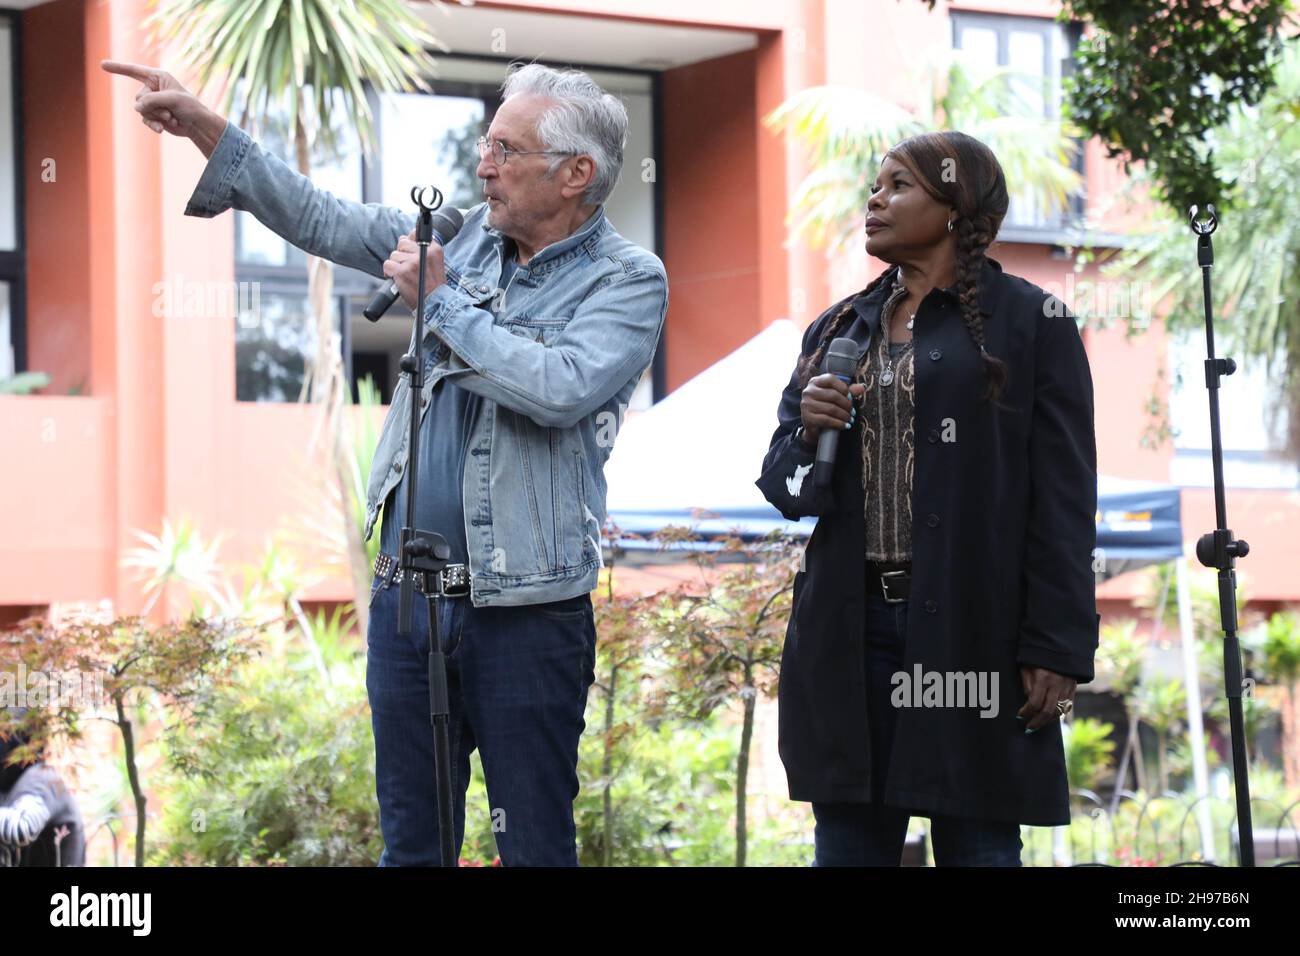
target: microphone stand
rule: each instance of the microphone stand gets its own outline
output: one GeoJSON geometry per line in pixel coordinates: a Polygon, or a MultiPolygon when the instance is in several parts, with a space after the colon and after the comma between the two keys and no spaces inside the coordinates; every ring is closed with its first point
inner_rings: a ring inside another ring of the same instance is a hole
{"type": "Polygon", "coordinates": [[[1213,204],[1207,204],[1208,222],[1197,221],[1198,206],[1192,205],[1189,211],[1189,226],[1198,237],[1198,264],[1201,268],[1206,329],[1207,355],[1204,365],[1209,401],[1216,518],[1216,529],[1201,536],[1196,545],[1197,558],[1203,566],[1217,568],[1221,625],[1224,635],[1223,655],[1225,688],[1229,706],[1232,756],[1240,849],[1240,866],[1256,866],[1249,785],[1249,772],[1242,704],[1243,683],[1240,644],[1237,636],[1235,559],[1243,558],[1250,552],[1246,540],[1235,539],[1227,524],[1218,394],[1221,376],[1234,374],[1237,365],[1232,358],[1215,358],[1210,272],[1214,259],[1211,235],[1218,226],[1213,204]]]}
{"type": "Polygon", "coordinates": [[[405,523],[400,532],[399,566],[404,570],[400,583],[398,623],[398,636],[409,637],[412,630],[412,617],[416,575],[420,575],[427,606],[428,642],[427,670],[431,724],[433,731],[441,865],[445,867],[457,867],[450,772],[449,702],[445,658],[438,630],[436,597],[443,594],[465,594],[469,591],[465,565],[450,563],[450,547],[441,535],[413,528],[417,497],[422,390],[424,382],[423,309],[425,298],[427,249],[433,237],[432,214],[442,203],[441,193],[434,188],[432,202],[424,202],[424,190],[415,186],[410,195],[420,210],[415,236],[419,249],[419,265],[414,354],[405,354],[400,363],[401,371],[408,376],[411,396],[405,523]]]}

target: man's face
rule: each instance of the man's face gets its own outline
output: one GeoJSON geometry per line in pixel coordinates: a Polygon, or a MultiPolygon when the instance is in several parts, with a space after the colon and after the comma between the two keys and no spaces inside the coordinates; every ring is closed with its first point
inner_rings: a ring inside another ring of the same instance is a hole
{"type": "MultiPolygon", "coordinates": [[[[567,202],[562,195],[563,170],[558,170],[555,176],[547,176],[547,169],[556,156],[539,154],[529,155],[510,154],[503,165],[496,165],[490,150],[479,162],[476,173],[483,182],[483,193],[489,204],[487,223],[508,237],[529,236],[534,225],[554,215],[567,202]]],[[[540,150],[546,148],[537,138],[536,125],[545,110],[554,105],[554,100],[529,94],[517,94],[504,102],[497,112],[486,135],[489,142],[497,141],[518,150],[540,150]]]]}

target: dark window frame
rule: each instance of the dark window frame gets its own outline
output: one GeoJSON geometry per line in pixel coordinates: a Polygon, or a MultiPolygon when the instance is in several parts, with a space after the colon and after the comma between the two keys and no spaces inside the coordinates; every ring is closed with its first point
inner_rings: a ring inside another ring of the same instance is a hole
{"type": "MultiPolygon", "coordinates": [[[[608,66],[599,63],[554,63],[558,69],[568,68],[645,77],[650,81],[652,153],[656,174],[652,196],[652,216],[655,233],[655,254],[663,259],[662,135],[663,131],[661,72],[608,66]]],[[[333,297],[340,316],[342,357],[347,378],[351,384],[353,370],[349,302],[355,296],[369,297],[380,285],[380,281],[357,270],[335,265],[333,297]]],[[[283,294],[307,295],[308,283],[306,272],[298,262],[283,266],[243,263],[235,259],[236,282],[260,282],[263,289],[283,294]]],[[[490,124],[499,105],[500,84],[431,78],[432,94],[483,99],[485,124],[490,124]]],[[[382,172],[379,164],[363,153],[361,157],[361,202],[382,203],[382,172]]],[[[667,392],[666,322],[651,366],[651,404],[657,403],[667,392]]],[[[383,118],[377,91],[368,81],[363,87],[374,118],[376,141],[383,144],[383,118]]],[[[440,59],[498,63],[504,68],[518,58],[471,54],[448,54],[429,51],[440,59]]]]}
{"type": "MultiPolygon", "coordinates": [[[[951,44],[954,49],[961,49],[959,41],[961,28],[974,26],[992,30],[997,36],[999,66],[1007,66],[1009,35],[1013,29],[1019,32],[1037,32],[1044,37],[1044,76],[1051,76],[1053,45],[1051,38],[1057,28],[1061,28],[1066,44],[1066,54],[1060,64],[1060,82],[1073,72],[1075,51],[1082,35],[1082,24],[1077,21],[1062,23],[1052,18],[962,10],[952,10],[949,15],[951,24],[951,44]]],[[[1044,243],[1069,242],[1068,236],[1076,231],[1086,215],[1086,138],[1072,137],[1076,146],[1073,167],[1084,180],[1083,185],[1070,197],[1068,209],[1054,223],[1044,226],[1025,224],[1005,223],[999,234],[999,241],[1044,243]]],[[[1048,116],[1061,116],[1063,105],[1062,101],[1047,102],[1048,116]]]]}
{"type": "Polygon", "coordinates": [[[22,52],[21,18],[18,11],[0,10],[0,17],[6,21],[10,29],[11,53],[11,75],[14,163],[15,179],[14,186],[15,250],[0,250],[0,281],[9,285],[10,341],[13,349],[15,374],[28,371],[28,344],[26,316],[25,171],[21,82],[22,52]]]}

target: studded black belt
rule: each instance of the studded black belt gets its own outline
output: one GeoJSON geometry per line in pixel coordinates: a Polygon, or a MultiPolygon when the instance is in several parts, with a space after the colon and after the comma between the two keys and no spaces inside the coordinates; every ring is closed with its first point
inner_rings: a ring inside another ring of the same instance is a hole
{"type": "Polygon", "coordinates": [[[909,598],[910,590],[911,562],[891,562],[867,561],[867,582],[869,587],[879,587],[887,603],[903,603],[909,598]]]}
{"type": "MultiPolygon", "coordinates": [[[[468,568],[463,564],[451,564],[439,572],[413,572],[413,584],[416,591],[421,594],[451,596],[469,595],[470,591],[468,568]],[[435,577],[440,580],[428,580],[435,577]]],[[[380,551],[375,558],[374,575],[381,580],[380,590],[392,584],[400,584],[405,573],[398,563],[395,557],[380,551]]]]}

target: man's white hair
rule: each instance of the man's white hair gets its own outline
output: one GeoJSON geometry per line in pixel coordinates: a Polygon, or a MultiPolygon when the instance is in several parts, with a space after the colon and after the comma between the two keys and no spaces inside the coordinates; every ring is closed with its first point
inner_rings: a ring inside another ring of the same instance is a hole
{"type": "MultiPolygon", "coordinates": [[[[535,63],[512,67],[502,86],[503,101],[522,92],[556,100],[556,104],[545,111],[537,123],[537,133],[544,149],[592,157],[596,167],[593,179],[584,194],[584,201],[589,204],[605,203],[618,181],[623,161],[623,149],[627,141],[628,119],[626,108],[618,98],[606,92],[584,73],[574,70],[560,71],[535,63]]],[[[549,172],[553,173],[566,158],[558,155],[552,159],[549,172]]]]}

